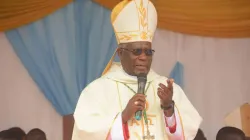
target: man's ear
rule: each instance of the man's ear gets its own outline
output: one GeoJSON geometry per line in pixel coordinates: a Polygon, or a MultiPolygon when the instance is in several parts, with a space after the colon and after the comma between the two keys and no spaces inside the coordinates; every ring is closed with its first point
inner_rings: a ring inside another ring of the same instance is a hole
{"type": "Polygon", "coordinates": [[[117,53],[120,58],[121,58],[123,51],[120,46],[119,46],[117,50],[117,53]]]}

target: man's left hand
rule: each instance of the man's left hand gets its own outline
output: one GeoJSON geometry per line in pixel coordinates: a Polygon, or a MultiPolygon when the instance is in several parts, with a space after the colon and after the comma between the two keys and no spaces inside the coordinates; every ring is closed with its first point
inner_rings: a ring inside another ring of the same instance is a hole
{"type": "MultiPolygon", "coordinates": [[[[173,100],[172,102],[173,92],[173,85],[174,81],[173,79],[169,79],[167,80],[168,86],[163,85],[165,84],[160,83],[158,88],[157,91],[158,89],[157,93],[161,101],[161,105],[164,107],[166,107],[170,105],[171,103],[172,105],[173,100]]],[[[174,112],[170,113],[171,114],[174,112]]]]}

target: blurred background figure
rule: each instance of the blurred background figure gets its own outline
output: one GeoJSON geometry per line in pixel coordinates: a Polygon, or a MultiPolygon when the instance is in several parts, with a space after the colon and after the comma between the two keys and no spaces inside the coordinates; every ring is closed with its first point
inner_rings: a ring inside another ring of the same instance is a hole
{"type": "Polygon", "coordinates": [[[7,130],[8,132],[11,136],[13,138],[16,140],[25,140],[26,134],[24,130],[19,127],[13,127],[7,130]]]}
{"type": "Polygon", "coordinates": [[[232,127],[226,126],[228,127],[224,127],[219,130],[216,137],[216,140],[245,140],[246,138],[246,137],[243,131],[237,128],[233,127],[232,127]]]}
{"type": "Polygon", "coordinates": [[[0,132],[0,140],[26,140],[26,136],[25,132],[21,129],[17,127],[13,128],[7,130],[4,130],[0,132]]]}
{"type": "Polygon", "coordinates": [[[46,137],[46,135],[41,129],[35,128],[31,130],[27,133],[27,135],[26,140],[47,140],[46,137]]]}
{"type": "Polygon", "coordinates": [[[13,127],[7,130],[4,130],[0,132],[0,140],[26,140],[26,135],[25,133],[21,128],[17,127],[13,127]]]}

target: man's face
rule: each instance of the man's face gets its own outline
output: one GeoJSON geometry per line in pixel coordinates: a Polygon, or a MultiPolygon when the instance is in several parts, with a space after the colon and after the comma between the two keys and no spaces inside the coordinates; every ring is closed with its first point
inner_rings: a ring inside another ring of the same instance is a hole
{"type": "Polygon", "coordinates": [[[141,73],[147,74],[149,71],[151,66],[152,60],[152,56],[154,52],[151,47],[151,43],[149,42],[144,41],[140,42],[136,42],[126,43],[120,44],[118,50],[118,54],[120,58],[121,63],[123,67],[124,71],[130,75],[136,76],[141,73]]]}

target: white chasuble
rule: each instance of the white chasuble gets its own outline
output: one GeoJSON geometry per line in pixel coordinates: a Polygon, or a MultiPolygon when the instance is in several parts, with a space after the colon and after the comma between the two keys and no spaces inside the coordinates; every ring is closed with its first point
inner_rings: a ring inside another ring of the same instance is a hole
{"type": "MultiPolygon", "coordinates": [[[[75,123],[72,140],[103,140],[107,139],[118,140],[124,140],[121,114],[130,99],[134,96],[137,91],[138,86],[136,77],[127,75],[123,70],[120,63],[114,63],[109,71],[105,75],[89,84],[82,92],[77,105],[74,115],[75,123]]],[[[193,140],[199,128],[202,119],[179,86],[175,84],[173,86],[174,90],[173,99],[175,102],[175,112],[177,127],[175,134],[171,134],[166,126],[162,109],[160,107],[160,100],[157,94],[157,90],[159,83],[161,83],[167,86],[167,77],[160,76],[151,70],[148,74],[145,91],[147,103],[146,104],[146,115],[147,115],[149,135],[147,135],[147,125],[145,124],[144,117],[138,122],[133,116],[128,122],[128,125],[130,140],[143,140],[149,138],[156,140],[193,140]]]]}

